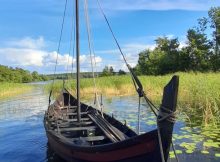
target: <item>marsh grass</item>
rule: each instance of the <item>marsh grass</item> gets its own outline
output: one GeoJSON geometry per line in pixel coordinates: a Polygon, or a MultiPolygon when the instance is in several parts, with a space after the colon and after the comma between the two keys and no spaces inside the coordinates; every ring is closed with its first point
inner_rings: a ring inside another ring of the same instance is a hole
{"type": "MultiPolygon", "coordinates": [[[[183,112],[187,112],[186,113],[190,119],[192,114],[198,114],[198,116],[202,117],[201,124],[205,125],[210,124],[214,124],[219,123],[220,109],[220,73],[175,73],[180,76],[180,81],[178,101],[178,109],[183,112]]],[[[109,97],[114,96],[128,95],[132,95],[136,94],[133,84],[129,75],[124,76],[120,76],[102,77],[96,79],[97,85],[97,89],[98,93],[102,94],[109,97]]],[[[169,75],[159,76],[141,76],[139,77],[144,87],[144,89],[148,97],[155,103],[160,103],[162,97],[163,91],[163,87],[168,83],[172,76],[170,73],[169,75]]],[[[89,96],[94,96],[93,80],[91,78],[87,79],[81,79],[81,93],[82,97],[89,96]]],[[[55,95],[59,92],[62,87],[62,81],[56,81],[53,89],[55,95]]],[[[72,93],[74,94],[75,85],[75,81],[69,81],[66,85],[67,89],[73,89],[72,93]]],[[[47,85],[45,88],[48,92],[51,87],[51,85],[47,85]]]]}
{"type": "Polygon", "coordinates": [[[31,90],[32,90],[33,86],[27,84],[15,83],[7,83],[1,82],[0,85],[0,99],[3,98],[4,98],[8,97],[13,96],[27,92],[31,90]]]}

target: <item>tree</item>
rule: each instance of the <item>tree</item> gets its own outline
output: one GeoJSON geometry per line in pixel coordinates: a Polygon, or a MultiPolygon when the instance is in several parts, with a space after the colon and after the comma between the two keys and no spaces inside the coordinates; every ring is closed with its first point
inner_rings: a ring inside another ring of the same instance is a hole
{"type": "Polygon", "coordinates": [[[40,81],[41,79],[41,78],[38,73],[39,72],[35,71],[31,73],[33,74],[32,75],[33,81],[40,81]]]}
{"type": "Polygon", "coordinates": [[[111,75],[114,75],[114,70],[112,66],[110,66],[109,71],[111,75]]]}
{"type": "Polygon", "coordinates": [[[215,71],[220,70],[220,7],[214,7],[210,9],[208,13],[211,25],[210,26],[213,30],[213,39],[212,44],[213,42],[213,48],[215,52],[212,56],[211,58],[213,70],[215,71]]]}
{"type": "Polygon", "coordinates": [[[193,29],[189,29],[187,33],[187,47],[185,47],[184,51],[186,52],[185,55],[188,55],[189,61],[189,69],[191,69],[195,71],[208,71],[206,70],[210,69],[210,58],[212,54],[211,50],[211,46],[210,42],[205,34],[198,30],[193,29]]]}
{"type": "Polygon", "coordinates": [[[31,73],[27,70],[25,70],[21,68],[14,68],[1,65],[0,66],[0,82],[7,82],[22,83],[26,83],[34,81],[48,80],[48,77],[44,75],[39,75],[38,72],[35,71],[31,73]]]}
{"type": "Polygon", "coordinates": [[[105,67],[100,75],[101,76],[111,76],[115,74],[114,71],[113,67],[111,65],[110,67],[106,66],[105,67]]]}
{"type": "Polygon", "coordinates": [[[120,69],[118,73],[118,75],[126,75],[126,72],[120,69]]]}
{"type": "Polygon", "coordinates": [[[171,39],[164,37],[160,37],[156,39],[156,46],[154,50],[150,50],[148,49],[140,53],[137,66],[135,68],[135,72],[140,75],[141,74],[154,75],[172,73],[178,71],[187,71],[191,70],[196,71],[202,71],[202,72],[211,70],[216,71],[220,70],[220,11],[220,7],[214,7],[209,10],[209,17],[207,18],[205,17],[198,19],[198,24],[196,27],[192,28],[187,31],[187,41],[185,47],[179,48],[180,44],[177,38],[171,39]],[[207,34],[210,34],[210,26],[213,31],[213,37],[211,41],[210,39],[211,37],[207,34]]]}
{"type": "Polygon", "coordinates": [[[135,70],[134,70],[137,75],[144,74],[149,74],[150,72],[150,62],[149,58],[151,53],[152,52],[148,49],[144,51],[140,53],[139,52],[139,57],[137,66],[135,68],[135,70]]]}
{"type": "Polygon", "coordinates": [[[161,59],[158,66],[159,66],[159,74],[164,74],[177,71],[179,70],[179,42],[177,38],[169,39],[166,37],[161,38],[159,37],[156,41],[156,45],[157,45],[155,49],[156,53],[157,53],[160,55],[160,59],[161,59]]]}
{"type": "Polygon", "coordinates": [[[177,71],[179,70],[179,51],[178,46],[179,48],[179,42],[177,38],[173,39],[169,39],[166,37],[159,37],[156,41],[156,47],[153,51],[149,50],[150,49],[144,51],[139,54],[138,64],[135,69],[135,71],[139,74],[149,74],[153,75],[164,74],[177,71]]]}
{"type": "MultiPolygon", "coordinates": [[[[42,81],[48,81],[49,80],[48,76],[44,75],[40,75],[42,81]]],[[[69,76],[69,78],[70,78],[70,77],[69,76]]]]}

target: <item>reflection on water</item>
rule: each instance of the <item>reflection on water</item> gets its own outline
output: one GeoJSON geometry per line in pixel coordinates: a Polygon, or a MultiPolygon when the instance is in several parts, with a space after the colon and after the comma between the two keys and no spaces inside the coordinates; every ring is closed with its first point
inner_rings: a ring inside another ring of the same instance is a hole
{"type": "MultiPolygon", "coordinates": [[[[28,94],[22,95],[5,100],[0,101],[0,161],[9,162],[35,162],[44,161],[53,162],[61,162],[62,160],[49,148],[43,125],[43,117],[48,105],[48,95],[45,95],[41,87],[36,87],[33,91],[28,94]]],[[[187,162],[185,161],[196,162],[200,161],[207,162],[220,162],[220,127],[213,127],[201,128],[200,125],[190,124],[185,121],[185,116],[180,114],[174,129],[174,143],[177,150],[178,156],[181,162],[187,162]]],[[[104,99],[104,108],[107,113],[112,114],[118,119],[123,122],[126,122],[132,129],[136,130],[137,122],[137,113],[138,101],[136,97],[116,97],[112,98],[104,99]]],[[[146,108],[146,105],[142,104],[141,117],[142,117],[141,124],[141,133],[151,130],[156,128],[155,118],[149,109],[146,108]]],[[[93,103],[91,100],[86,103],[93,103]]],[[[173,156],[173,152],[171,152],[171,157],[173,156]]],[[[171,158],[171,161],[176,161],[172,158],[171,158]]],[[[196,119],[200,121],[200,118],[196,119]]]]}

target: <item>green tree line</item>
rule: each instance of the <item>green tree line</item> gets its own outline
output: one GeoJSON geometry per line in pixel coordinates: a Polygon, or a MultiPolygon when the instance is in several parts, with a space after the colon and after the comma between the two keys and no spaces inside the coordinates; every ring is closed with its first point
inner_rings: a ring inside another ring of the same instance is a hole
{"type": "Polygon", "coordinates": [[[0,65],[0,82],[4,82],[21,83],[26,83],[38,81],[44,81],[48,80],[48,78],[47,76],[38,74],[39,73],[35,71],[31,73],[30,71],[22,69],[23,68],[14,68],[6,66],[0,65]]]}
{"type": "Polygon", "coordinates": [[[187,38],[186,44],[181,48],[178,38],[174,38],[160,37],[156,39],[156,47],[152,50],[148,49],[140,53],[137,66],[134,69],[137,74],[154,75],[158,75],[176,72],[179,71],[198,71],[202,72],[211,71],[220,71],[220,48],[219,50],[220,42],[220,7],[213,7],[208,12],[208,17],[205,17],[198,19],[198,25],[188,30],[186,38],[187,38]]]}
{"type": "Polygon", "coordinates": [[[105,67],[101,73],[98,75],[101,77],[106,76],[121,75],[126,75],[126,72],[121,69],[117,72],[115,72],[112,66],[105,66],[105,67]]]}

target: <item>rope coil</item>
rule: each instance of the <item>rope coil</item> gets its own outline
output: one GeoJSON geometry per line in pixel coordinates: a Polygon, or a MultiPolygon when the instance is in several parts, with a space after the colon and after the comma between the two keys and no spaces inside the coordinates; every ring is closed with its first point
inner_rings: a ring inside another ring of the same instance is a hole
{"type": "Polygon", "coordinates": [[[177,112],[176,111],[172,111],[169,109],[161,105],[160,110],[158,116],[158,121],[160,122],[166,120],[172,123],[175,123],[176,120],[176,116],[177,112]]]}

